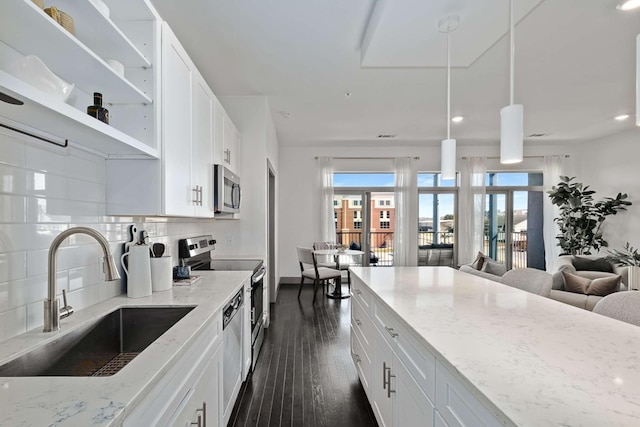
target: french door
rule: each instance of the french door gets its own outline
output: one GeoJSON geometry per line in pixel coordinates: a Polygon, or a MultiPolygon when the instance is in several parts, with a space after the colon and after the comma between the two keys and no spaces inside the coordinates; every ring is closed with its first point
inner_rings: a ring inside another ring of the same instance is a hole
{"type": "Polygon", "coordinates": [[[486,196],[485,215],[484,252],[492,258],[503,264],[509,269],[530,267],[544,269],[544,252],[542,238],[542,203],[543,195],[541,191],[518,190],[510,189],[501,190],[487,188],[486,196]]]}
{"type": "Polygon", "coordinates": [[[336,232],[336,242],[345,246],[362,250],[364,253],[362,265],[393,265],[393,241],[395,208],[393,192],[385,191],[353,190],[336,190],[334,192],[334,220],[336,232]]]}

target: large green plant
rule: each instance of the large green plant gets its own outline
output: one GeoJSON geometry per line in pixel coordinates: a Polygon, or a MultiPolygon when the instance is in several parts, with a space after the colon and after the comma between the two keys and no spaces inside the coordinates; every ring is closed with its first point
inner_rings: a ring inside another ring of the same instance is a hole
{"type": "Polygon", "coordinates": [[[592,250],[597,251],[602,247],[607,247],[608,243],[603,237],[601,227],[607,216],[616,214],[620,211],[626,210],[625,206],[629,206],[633,203],[626,200],[629,195],[620,193],[614,198],[607,197],[600,201],[593,201],[594,191],[578,182],[572,182],[576,177],[561,176],[559,183],[547,192],[553,204],[560,207],[560,215],[553,220],[559,225],[560,233],[556,238],[564,254],[578,255],[583,254],[591,254],[592,250]]]}

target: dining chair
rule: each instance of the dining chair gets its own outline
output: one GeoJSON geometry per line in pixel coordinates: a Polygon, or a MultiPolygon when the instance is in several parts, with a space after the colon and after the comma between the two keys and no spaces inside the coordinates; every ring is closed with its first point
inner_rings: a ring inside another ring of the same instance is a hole
{"type": "Polygon", "coordinates": [[[326,287],[332,279],[336,281],[336,286],[340,287],[341,281],[341,272],[338,270],[325,267],[319,267],[312,249],[308,248],[297,247],[297,251],[301,273],[301,280],[298,295],[299,300],[304,281],[306,279],[313,280],[314,286],[314,292],[313,303],[315,303],[318,285],[323,285],[323,295],[326,287]]]}
{"type": "MultiPolygon", "coordinates": [[[[351,280],[349,268],[351,265],[355,265],[350,258],[350,256],[341,255],[335,255],[331,261],[331,256],[320,256],[324,258],[316,258],[322,262],[318,262],[318,265],[321,266],[347,272],[347,283],[350,291],[351,280]]],[[[332,242],[313,242],[313,250],[334,249],[336,245],[332,242]]]]}
{"type": "Polygon", "coordinates": [[[592,311],[596,313],[638,326],[640,326],[640,310],[637,309],[640,307],[640,291],[620,291],[608,295],[602,298],[594,307],[592,311]]]}

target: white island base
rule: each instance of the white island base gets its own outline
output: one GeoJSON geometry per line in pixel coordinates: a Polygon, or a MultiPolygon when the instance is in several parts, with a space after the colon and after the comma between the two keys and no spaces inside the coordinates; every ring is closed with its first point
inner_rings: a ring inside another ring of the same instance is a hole
{"type": "Polygon", "coordinates": [[[351,353],[362,383],[380,426],[533,426],[640,426],[640,328],[546,298],[446,267],[352,267],[352,294],[351,353]]]}

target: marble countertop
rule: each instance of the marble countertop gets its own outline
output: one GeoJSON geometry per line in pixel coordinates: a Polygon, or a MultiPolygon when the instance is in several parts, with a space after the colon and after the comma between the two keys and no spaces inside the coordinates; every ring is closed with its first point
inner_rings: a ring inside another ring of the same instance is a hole
{"type": "Polygon", "coordinates": [[[446,267],[351,267],[351,272],[361,279],[422,338],[438,359],[460,374],[471,390],[506,426],[640,426],[640,327],[628,324],[559,302],[446,267]]]}
{"type": "Polygon", "coordinates": [[[125,295],[116,297],[79,311],[61,321],[61,331],[57,333],[43,333],[40,329],[30,331],[0,344],[0,365],[37,346],[69,332],[118,308],[154,305],[183,305],[196,307],[115,375],[108,377],[91,378],[83,377],[34,377],[18,378],[0,377],[0,426],[118,426],[144,396],[174,364],[181,352],[198,334],[200,330],[243,284],[251,275],[251,271],[221,272],[198,271],[201,279],[191,286],[175,286],[170,290],[154,293],[149,297],[130,299],[125,295]]]}

